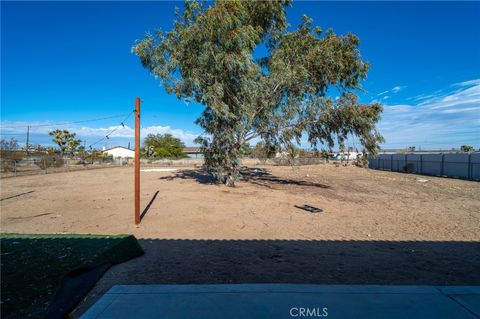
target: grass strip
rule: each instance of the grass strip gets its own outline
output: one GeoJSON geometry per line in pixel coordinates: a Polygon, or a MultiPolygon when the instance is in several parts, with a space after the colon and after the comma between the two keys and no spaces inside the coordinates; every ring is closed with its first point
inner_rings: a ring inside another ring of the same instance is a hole
{"type": "MultiPolygon", "coordinates": [[[[5,234],[0,234],[1,250],[1,312],[3,318],[39,318],[44,317],[49,306],[60,297],[57,292],[62,288],[62,295],[75,292],[67,290],[72,286],[65,282],[88,270],[103,267],[104,271],[111,265],[124,262],[143,254],[142,250],[134,236],[128,235],[89,235],[67,234],[5,234]]],[[[86,292],[89,287],[83,287],[86,292]]]]}

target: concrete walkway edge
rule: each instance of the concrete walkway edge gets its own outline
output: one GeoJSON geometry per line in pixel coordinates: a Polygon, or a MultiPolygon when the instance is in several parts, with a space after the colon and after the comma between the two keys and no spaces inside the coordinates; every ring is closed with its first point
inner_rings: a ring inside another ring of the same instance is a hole
{"type": "Polygon", "coordinates": [[[226,285],[115,285],[80,318],[84,319],[133,318],[306,318],[437,318],[480,318],[480,286],[425,286],[381,285],[311,285],[289,284],[230,284],[226,285]]]}

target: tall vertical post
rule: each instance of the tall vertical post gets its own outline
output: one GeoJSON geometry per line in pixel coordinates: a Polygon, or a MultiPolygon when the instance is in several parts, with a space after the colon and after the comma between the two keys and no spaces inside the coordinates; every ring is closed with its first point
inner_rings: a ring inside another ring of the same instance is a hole
{"type": "Polygon", "coordinates": [[[472,155],[471,152],[468,156],[467,173],[467,179],[472,179],[472,171],[473,167],[471,159],[472,155]]]}
{"type": "Polygon", "coordinates": [[[423,157],[424,156],[420,155],[420,174],[423,174],[423,157]]]}
{"type": "Polygon", "coordinates": [[[444,160],[445,154],[442,154],[441,158],[440,171],[440,176],[443,176],[444,174],[444,160]]]}
{"type": "Polygon", "coordinates": [[[135,224],[140,224],[140,98],[137,97],[135,100],[135,150],[134,173],[134,193],[135,191],[134,198],[135,196],[134,203],[134,209],[135,213],[134,214],[135,224]]]}
{"type": "Polygon", "coordinates": [[[26,144],[26,149],[25,147],[26,153],[28,156],[29,144],[29,132],[30,126],[27,126],[26,144]]]}

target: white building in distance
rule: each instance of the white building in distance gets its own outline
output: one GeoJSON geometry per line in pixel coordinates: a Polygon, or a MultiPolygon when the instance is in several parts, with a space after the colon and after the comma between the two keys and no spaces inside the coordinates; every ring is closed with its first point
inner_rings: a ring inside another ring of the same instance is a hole
{"type": "Polygon", "coordinates": [[[134,150],[129,149],[121,146],[118,146],[103,150],[103,152],[101,153],[113,156],[113,158],[134,158],[135,154],[134,150]]]}

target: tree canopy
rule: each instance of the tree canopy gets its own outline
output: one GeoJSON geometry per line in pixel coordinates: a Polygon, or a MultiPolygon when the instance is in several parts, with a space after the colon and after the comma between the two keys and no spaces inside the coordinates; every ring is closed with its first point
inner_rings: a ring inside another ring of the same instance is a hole
{"type": "Polygon", "coordinates": [[[49,132],[49,135],[53,137],[52,141],[58,145],[62,154],[67,150],[73,152],[76,150],[79,145],[80,145],[81,141],[77,139],[75,139],[76,133],[72,133],[67,130],[60,130],[58,129],[53,131],[49,132]]]}
{"type": "Polygon", "coordinates": [[[183,142],[178,138],[173,137],[171,134],[148,134],[144,141],[144,152],[147,156],[151,156],[165,158],[180,158],[185,157],[183,150],[185,146],[183,142]]]}
{"type": "Polygon", "coordinates": [[[193,1],[186,1],[183,16],[178,12],[171,31],[148,34],[133,47],[133,52],[138,55],[143,66],[160,79],[167,92],[187,101],[193,100],[205,106],[203,113],[195,122],[206,132],[196,140],[202,145],[206,166],[220,182],[233,186],[239,172],[239,155],[244,144],[253,140],[262,140],[271,154],[279,150],[294,151],[296,145],[300,144],[302,138],[306,138],[313,148],[332,148],[336,144],[342,145],[349,135],[356,135],[363,146],[371,153],[376,154],[378,143],[384,140],[374,126],[380,118],[382,107],[379,103],[361,104],[355,92],[362,89],[360,83],[366,76],[370,65],[363,61],[358,49],[359,39],[354,34],[338,35],[331,30],[324,32],[305,16],[297,29],[288,32],[285,7],[291,4],[288,0],[275,1],[219,1],[209,6],[193,1]],[[267,52],[262,56],[258,56],[257,52],[267,52]]]}
{"type": "Polygon", "coordinates": [[[474,150],[473,146],[469,145],[461,145],[460,150],[462,152],[473,152],[474,150]]]}

